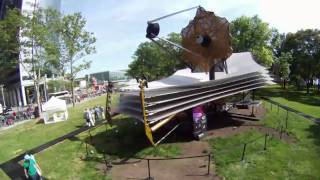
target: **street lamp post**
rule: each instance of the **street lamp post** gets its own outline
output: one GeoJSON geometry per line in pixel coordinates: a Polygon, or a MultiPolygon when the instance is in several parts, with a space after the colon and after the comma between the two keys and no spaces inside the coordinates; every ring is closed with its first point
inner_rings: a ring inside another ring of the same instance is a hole
{"type": "Polygon", "coordinates": [[[5,101],[3,87],[4,89],[4,85],[2,83],[0,86],[2,94],[3,106],[4,108],[6,106],[5,101]]]}

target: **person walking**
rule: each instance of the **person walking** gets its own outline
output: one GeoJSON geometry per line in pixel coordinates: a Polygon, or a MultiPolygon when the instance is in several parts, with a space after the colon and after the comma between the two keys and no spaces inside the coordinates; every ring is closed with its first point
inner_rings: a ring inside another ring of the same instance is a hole
{"type": "Polygon", "coordinates": [[[86,108],[84,111],[84,116],[85,122],[88,127],[90,127],[90,117],[88,109],[86,108]]]}
{"type": "Polygon", "coordinates": [[[26,154],[24,157],[23,168],[24,166],[24,172],[27,179],[34,180],[41,180],[41,170],[33,155],[26,154]]]}
{"type": "Polygon", "coordinates": [[[91,125],[91,126],[95,126],[94,112],[94,110],[93,109],[89,110],[88,108],[88,112],[90,119],[89,117],[91,125]]]}
{"type": "Polygon", "coordinates": [[[90,112],[91,116],[91,121],[94,127],[95,122],[96,124],[95,112],[94,108],[91,108],[90,112]]]}

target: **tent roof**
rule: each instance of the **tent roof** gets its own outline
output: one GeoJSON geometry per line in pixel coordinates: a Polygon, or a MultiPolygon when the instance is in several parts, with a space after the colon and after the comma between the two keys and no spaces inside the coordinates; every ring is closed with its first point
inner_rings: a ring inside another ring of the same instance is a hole
{"type": "Polygon", "coordinates": [[[63,111],[67,109],[65,100],[62,100],[55,97],[51,97],[46,103],[42,105],[42,110],[45,111],[63,111]]]}

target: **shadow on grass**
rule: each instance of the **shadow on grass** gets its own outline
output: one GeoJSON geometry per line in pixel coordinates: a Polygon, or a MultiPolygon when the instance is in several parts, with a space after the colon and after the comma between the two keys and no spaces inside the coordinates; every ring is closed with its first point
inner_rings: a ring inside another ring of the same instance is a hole
{"type": "Polygon", "coordinates": [[[257,91],[257,95],[261,96],[272,97],[281,97],[286,99],[290,101],[293,101],[314,106],[320,106],[320,99],[318,94],[310,92],[312,93],[308,94],[307,95],[306,91],[301,90],[301,91],[296,90],[292,87],[285,89],[282,88],[277,86],[278,87],[270,87],[262,89],[260,89],[257,91]]]}
{"type": "MultiPolygon", "coordinates": [[[[179,127],[162,142],[157,147],[153,147],[148,140],[145,134],[144,126],[141,122],[128,117],[124,117],[114,121],[114,125],[106,131],[102,128],[96,132],[92,132],[92,138],[88,134],[84,141],[88,144],[98,153],[107,155],[111,159],[121,159],[119,163],[125,163],[130,158],[152,156],[172,157],[179,154],[175,143],[186,142],[193,141],[191,120],[186,117],[181,121],[180,119],[181,126],[179,127]]],[[[244,122],[235,119],[228,113],[217,113],[208,115],[208,130],[218,129],[226,127],[241,126],[244,122]]],[[[177,122],[179,120],[174,120],[153,134],[154,139],[159,139],[165,135],[177,122]]],[[[72,139],[77,141],[78,139],[72,139]]]]}
{"type": "Polygon", "coordinates": [[[314,125],[310,125],[307,129],[308,132],[309,130],[312,134],[307,137],[312,139],[314,144],[316,145],[319,152],[320,154],[320,124],[312,124],[314,125]]]}

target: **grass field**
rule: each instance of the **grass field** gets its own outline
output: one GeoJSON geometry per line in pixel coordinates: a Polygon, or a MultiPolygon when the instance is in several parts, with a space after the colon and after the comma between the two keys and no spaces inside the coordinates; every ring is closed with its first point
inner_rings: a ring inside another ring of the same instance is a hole
{"type": "MultiPolygon", "coordinates": [[[[320,126],[310,121],[292,113],[289,113],[288,126],[286,130],[289,134],[297,139],[295,143],[288,143],[278,138],[268,138],[267,149],[266,151],[263,150],[264,146],[264,138],[262,138],[253,143],[248,144],[246,148],[244,161],[241,161],[241,158],[243,150],[243,144],[263,135],[257,131],[253,131],[226,138],[218,138],[210,140],[209,142],[212,148],[218,174],[228,179],[318,179],[320,176],[320,159],[320,126]]],[[[260,122],[266,126],[278,129],[282,126],[285,127],[285,122],[286,112],[280,109],[279,113],[274,107],[273,110],[268,109],[268,113],[264,120],[260,122]]]]}
{"type": "MultiPolygon", "coordinates": [[[[320,175],[320,126],[293,113],[289,113],[287,132],[297,141],[292,144],[276,138],[268,138],[267,148],[265,151],[263,134],[256,131],[251,131],[225,138],[216,138],[208,140],[214,160],[217,173],[226,179],[318,179],[320,175]],[[259,137],[263,137],[258,140],[247,145],[244,161],[241,161],[243,144],[259,137]]],[[[35,155],[43,171],[44,177],[48,179],[110,179],[110,173],[106,171],[104,158],[115,162],[134,157],[146,157],[150,156],[163,157],[173,157],[180,156],[182,151],[179,143],[164,143],[155,148],[151,147],[145,136],[143,124],[123,115],[119,115],[114,118],[114,126],[104,125],[91,130],[91,139],[88,132],[84,132],[35,155]]],[[[6,161],[32,148],[63,135],[84,125],[82,114],[84,108],[105,103],[105,97],[99,97],[69,109],[70,119],[65,122],[49,125],[45,125],[34,121],[26,123],[5,131],[0,132],[0,162],[6,161]]],[[[313,100],[307,103],[281,95],[282,91],[279,87],[271,87],[258,93],[268,95],[279,102],[298,110],[308,113],[310,105],[313,109],[313,115],[319,114],[316,94],[305,97],[313,100]]],[[[269,102],[263,102],[268,111],[265,118],[260,124],[277,129],[285,127],[286,112],[282,110],[278,112],[276,108],[270,109],[269,102]]],[[[10,179],[3,173],[0,169],[0,179],[10,179]]],[[[290,90],[289,93],[301,93],[290,90]]]]}
{"type": "Polygon", "coordinates": [[[291,87],[284,89],[277,85],[273,86],[270,86],[264,89],[261,89],[257,91],[258,94],[264,96],[268,97],[277,102],[281,103],[281,104],[302,112],[308,114],[317,118],[320,118],[320,95],[312,92],[308,95],[305,90],[299,91],[298,92],[295,88],[291,87]]]}
{"type": "MultiPolygon", "coordinates": [[[[40,123],[36,120],[31,121],[10,129],[0,132],[0,163],[1,163],[15,157],[20,154],[28,150],[50,141],[61,136],[66,134],[84,125],[83,110],[88,107],[93,107],[96,105],[105,105],[105,96],[100,96],[95,99],[91,99],[76,106],[68,108],[69,116],[70,117],[67,121],[54,124],[47,125],[40,123]]],[[[118,98],[115,95],[114,98],[118,98]]]]}
{"type": "Polygon", "coordinates": [[[163,157],[173,157],[179,155],[181,150],[176,144],[163,144],[156,148],[151,147],[144,136],[143,124],[137,124],[132,120],[124,116],[117,116],[114,120],[114,127],[102,126],[91,131],[92,137],[92,142],[88,133],[86,132],[80,134],[74,138],[66,141],[36,155],[37,160],[42,163],[41,164],[45,178],[52,179],[110,179],[109,173],[105,172],[106,168],[103,156],[104,153],[107,160],[120,161],[127,158],[152,156],[163,157]],[[87,158],[86,142],[89,155],[87,158]],[[57,166],[52,166],[52,164],[57,164],[57,166]],[[109,130],[106,132],[106,128],[109,130]]]}
{"type": "MultiPolygon", "coordinates": [[[[82,133],[72,139],[68,139],[50,148],[35,155],[37,160],[41,166],[45,178],[52,179],[111,179],[105,174],[104,167],[105,169],[103,154],[105,154],[107,159],[122,159],[135,156],[138,157],[152,156],[163,157],[171,157],[179,155],[181,150],[176,144],[165,144],[155,148],[151,147],[145,136],[142,123],[137,123],[125,116],[120,115],[114,118],[114,126],[101,126],[90,131],[92,136],[92,142],[88,132],[82,133]],[[87,159],[86,143],[89,154],[87,159]]],[[[101,96],[78,105],[73,108],[69,108],[70,119],[68,121],[55,124],[46,125],[33,121],[25,123],[4,131],[0,132],[0,157],[1,163],[13,158],[26,151],[70,132],[80,127],[84,126],[83,113],[83,109],[87,107],[92,107],[96,105],[104,105],[105,101],[105,97],[101,96]]],[[[0,169],[0,179],[9,179],[4,172],[0,169]]],[[[117,103],[117,95],[113,98],[113,103],[117,103]]]]}

